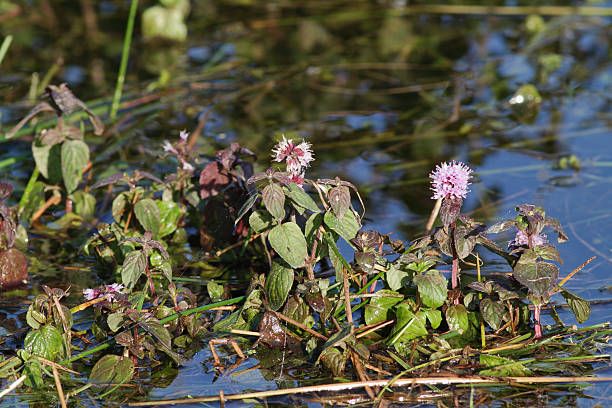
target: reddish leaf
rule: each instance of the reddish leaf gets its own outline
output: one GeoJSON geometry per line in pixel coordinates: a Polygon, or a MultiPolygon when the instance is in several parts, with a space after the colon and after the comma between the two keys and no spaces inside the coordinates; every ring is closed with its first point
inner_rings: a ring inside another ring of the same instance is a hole
{"type": "Polygon", "coordinates": [[[202,199],[218,195],[222,189],[231,183],[231,179],[227,172],[220,166],[218,162],[211,162],[201,172],[199,181],[200,187],[200,195],[202,199]]]}
{"type": "Polygon", "coordinates": [[[16,247],[0,252],[0,288],[5,288],[17,286],[27,279],[27,262],[25,256],[16,247]]]}

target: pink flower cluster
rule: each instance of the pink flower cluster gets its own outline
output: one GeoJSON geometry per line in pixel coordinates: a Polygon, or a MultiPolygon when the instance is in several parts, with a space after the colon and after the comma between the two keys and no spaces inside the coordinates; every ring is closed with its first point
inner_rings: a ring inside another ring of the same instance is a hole
{"type": "Polygon", "coordinates": [[[181,140],[177,142],[175,146],[166,140],[163,142],[162,147],[165,152],[169,152],[173,154],[178,158],[182,165],[182,169],[191,172],[195,170],[191,164],[187,162],[185,158],[187,155],[187,142],[189,134],[186,130],[182,130],[179,136],[181,140]]]}
{"type": "Polygon", "coordinates": [[[97,289],[93,289],[89,288],[83,290],[83,295],[85,299],[89,301],[97,298],[101,296],[107,295],[107,300],[113,300],[116,293],[122,293],[121,290],[125,287],[121,284],[117,284],[116,283],[104,286],[97,289]]]}
{"type": "Polygon", "coordinates": [[[311,144],[304,141],[298,145],[294,144],[292,139],[286,139],[283,134],[283,140],[278,143],[272,151],[273,153],[272,157],[274,161],[279,162],[285,161],[287,171],[289,174],[289,179],[299,185],[302,185],[305,169],[310,167],[310,163],[314,160],[311,144]]]}
{"type": "MultiPolygon", "coordinates": [[[[528,234],[524,231],[519,228],[514,239],[514,240],[509,243],[509,246],[516,247],[525,246],[529,246],[529,239],[528,234]]],[[[532,237],[532,243],[533,247],[539,246],[544,244],[548,242],[547,238],[545,234],[534,234],[532,237]]]]}
{"type": "Polygon", "coordinates": [[[458,198],[466,198],[467,193],[469,192],[468,187],[472,171],[468,166],[461,162],[452,161],[450,164],[446,162],[436,166],[436,168],[429,176],[432,180],[432,185],[431,189],[434,193],[431,199],[458,198]]]}

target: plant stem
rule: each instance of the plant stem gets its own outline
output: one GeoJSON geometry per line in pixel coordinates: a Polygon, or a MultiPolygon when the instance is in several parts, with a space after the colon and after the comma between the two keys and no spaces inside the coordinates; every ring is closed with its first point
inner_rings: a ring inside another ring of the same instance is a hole
{"type": "Polygon", "coordinates": [[[110,119],[113,123],[115,121],[122,93],[125,77],[131,42],[133,31],[135,17],[138,4],[138,0],[132,0],[124,40],[119,72],[110,112],[110,119]]]}
{"type": "Polygon", "coordinates": [[[534,318],[536,322],[535,325],[535,338],[540,338],[542,335],[541,329],[540,318],[541,304],[536,304],[534,310],[534,318]]]}
{"type": "Polygon", "coordinates": [[[11,44],[13,39],[13,35],[7,35],[0,46],[0,66],[11,44]]]}

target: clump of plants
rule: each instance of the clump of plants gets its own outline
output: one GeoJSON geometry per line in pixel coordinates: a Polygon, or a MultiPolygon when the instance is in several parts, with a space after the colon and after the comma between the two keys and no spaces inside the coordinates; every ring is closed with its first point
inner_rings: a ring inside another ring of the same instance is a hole
{"type": "MultiPolygon", "coordinates": [[[[561,293],[580,324],[590,317],[589,302],[563,288],[565,280],[559,281],[560,253],[542,233],[547,227],[557,234],[559,243],[568,240],[558,220],[547,216],[543,208],[528,204],[518,205],[516,217],[488,227],[460,212],[474,172],[462,162],[441,163],[430,175],[435,206],[432,220],[439,216],[440,226],[408,242],[362,227],[366,208],[356,185],[338,178],[309,179],[307,171],[314,159],[312,144],[283,137],[271,152],[275,166],[255,174],[253,152],[234,143],[198,168],[198,155],[191,149],[189,132],[181,132],[175,143],[165,141],[156,154],[163,159],[173,157],[177,165],[172,173],[158,176],[139,169],[110,176],[93,182],[82,177],[91,155],[83,130],[65,125],[62,114],[81,104],[66,87],[50,88],[56,105],[71,105],[54,111],[58,119],[57,127],[39,132],[33,144],[36,167],[18,208],[19,224],[35,232],[45,230],[40,221],[59,222],[47,209],[64,201],[62,220],[74,213],[65,229],[81,230],[82,252],[94,256],[97,270],[106,282],[97,287],[79,289],[83,298],[70,309],[65,305],[73,288],[44,288],[27,310],[27,324],[31,327],[15,356],[0,359],[0,378],[22,376],[25,386],[45,393],[60,381],[76,396],[85,388],[65,372],[50,372],[47,367],[76,369],[78,377],[88,376],[87,385],[100,398],[126,396],[122,386],[139,376],[136,367],[180,364],[193,353],[204,333],[218,342],[232,344],[238,360],[271,352],[294,356],[292,365],[313,364],[325,373],[368,380],[374,372],[422,375],[441,368],[485,376],[511,376],[572,373],[569,361],[584,354],[597,335],[581,337],[581,331],[561,324],[544,330],[540,316],[556,293],[561,293]],[[506,260],[511,273],[481,276],[479,251],[489,251],[506,260]],[[111,196],[110,223],[98,223],[90,234],[88,220],[102,206],[95,194],[103,187],[111,196]],[[541,353],[560,353],[555,368],[538,366],[537,361],[524,359],[537,348],[541,353]],[[195,270],[201,276],[196,292],[175,275],[179,267],[195,270]],[[90,323],[73,336],[73,315],[90,309],[90,323]],[[509,245],[496,245],[489,237],[513,228],[517,233],[509,245]],[[182,258],[186,247],[203,251],[200,258],[182,258]],[[510,353],[497,352],[499,344],[521,344],[510,353]],[[236,304],[235,310],[206,313],[212,309],[236,304]],[[49,203],[45,195],[49,191],[62,199],[49,203]],[[561,339],[584,340],[580,348],[561,339]]],[[[4,182],[0,191],[0,257],[12,249],[16,224],[5,202],[12,189],[4,182]]],[[[94,132],[100,129],[93,115],[94,132]]]]}

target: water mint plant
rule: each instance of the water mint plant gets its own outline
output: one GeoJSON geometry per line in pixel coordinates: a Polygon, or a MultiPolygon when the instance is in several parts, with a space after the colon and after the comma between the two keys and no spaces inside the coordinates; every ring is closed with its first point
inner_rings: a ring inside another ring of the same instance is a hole
{"type": "Polygon", "coordinates": [[[457,289],[459,277],[459,259],[465,258],[473,249],[475,237],[465,233],[469,231],[462,227],[456,228],[456,221],[459,216],[463,201],[467,196],[472,170],[463,163],[454,161],[450,163],[441,163],[430,175],[433,194],[432,199],[441,200],[440,215],[444,228],[436,234],[436,238],[442,247],[446,248],[446,253],[452,257],[452,270],[451,285],[452,289],[457,289]],[[467,243],[467,248],[464,247],[463,243],[467,243]]]}

